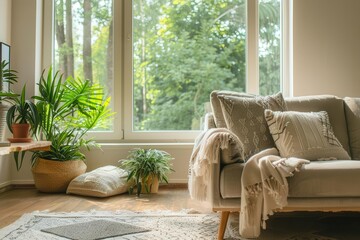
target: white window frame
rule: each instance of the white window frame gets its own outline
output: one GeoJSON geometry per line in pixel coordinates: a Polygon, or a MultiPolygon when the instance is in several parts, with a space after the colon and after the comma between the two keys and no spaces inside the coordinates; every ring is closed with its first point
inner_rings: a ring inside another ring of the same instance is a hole
{"type": "MultiPolygon", "coordinates": [[[[136,142],[192,142],[201,131],[133,131],[133,87],[132,74],[133,70],[132,61],[132,0],[114,0],[114,67],[114,88],[114,92],[121,93],[111,97],[114,101],[114,111],[117,112],[114,122],[114,132],[100,132],[88,134],[98,140],[104,142],[115,142],[119,141],[136,142]]],[[[246,89],[247,93],[259,94],[259,69],[258,46],[259,43],[258,0],[247,0],[247,23],[246,76],[247,80],[246,89]]],[[[281,82],[280,86],[284,96],[292,96],[292,7],[292,0],[281,0],[281,27],[282,31],[281,42],[281,82]]],[[[53,46],[53,27],[52,15],[53,11],[52,0],[44,0],[43,41],[42,69],[51,66],[53,46]]]]}

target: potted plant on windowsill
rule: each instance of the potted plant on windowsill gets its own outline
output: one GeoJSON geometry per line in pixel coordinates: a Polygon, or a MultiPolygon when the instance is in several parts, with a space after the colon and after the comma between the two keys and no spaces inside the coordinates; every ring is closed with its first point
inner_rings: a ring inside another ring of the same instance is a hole
{"type": "Polygon", "coordinates": [[[9,129],[13,134],[13,138],[9,138],[9,142],[28,142],[32,141],[32,138],[29,138],[29,129],[33,133],[35,133],[39,123],[40,119],[37,109],[36,105],[31,101],[26,99],[25,96],[26,88],[25,84],[21,93],[22,94],[11,97],[9,97],[5,100],[11,103],[11,105],[7,112],[6,118],[6,122],[9,129]]]}
{"type": "Polygon", "coordinates": [[[168,183],[168,178],[167,174],[173,171],[171,161],[173,159],[170,154],[164,151],[159,150],[155,149],[133,149],[127,158],[128,159],[120,160],[120,167],[128,171],[128,176],[127,181],[135,183],[128,189],[131,194],[136,187],[137,189],[137,196],[140,196],[140,193],[156,193],[158,190],[159,182],[163,182],[168,183]]]}
{"type": "Polygon", "coordinates": [[[34,97],[38,111],[41,120],[38,128],[40,140],[52,141],[49,151],[39,151],[33,152],[32,159],[32,171],[36,187],[43,192],[65,192],[68,185],[72,179],[86,171],[85,156],[81,151],[84,146],[89,150],[91,146],[97,146],[96,142],[92,139],[86,139],[85,134],[89,131],[97,127],[106,125],[113,116],[114,113],[109,109],[110,98],[106,98],[102,87],[97,84],[92,84],[89,80],[73,79],[71,76],[64,80],[63,76],[57,72],[53,75],[51,68],[46,77],[44,71],[39,83],[39,95],[34,97]]]}

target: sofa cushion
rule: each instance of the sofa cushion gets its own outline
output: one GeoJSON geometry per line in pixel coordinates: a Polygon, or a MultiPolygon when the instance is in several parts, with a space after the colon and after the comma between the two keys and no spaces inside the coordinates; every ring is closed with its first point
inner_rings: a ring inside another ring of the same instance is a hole
{"type": "MultiPolygon", "coordinates": [[[[356,183],[360,181],[360,161],[346,160],[335,160],[331,161],[313,161],[308,164],[303,165],[300,172],[295,172],[293,177],[289,177],[287,178],[289,185],[289,197],[294,197],[298,198],[303,197],[360,197],[360,189],[356,183]]],[[[222,198],[237,198],[241,197],[241,176],[244,164],[242,163],[235,163],[224,167],[221,172],[220,181],[220,191],[222,198]]]]}
{"type": "Polygon", "coordinates": [[[275,146],[274,142],[270,134],[264,115],[264,110],[269,109],[277,111],[282,111],[286,110],[286,105],[281,93],[278,94],[264,97],[258,96],[251,98],[218,95],[220,102],[227,128],[237,136],[242,144],[241,155],[242,159],[246,160],[256,153],[268,148],[271,148],[275,146]]]}
{"type": "Polygon", "coordinates": [[[360,98],[352,98],[346,97],[345,99],[344,97],[345,103],[345,110],[347,123],[349,139],[350,151],[351,151],[352,159],[360,160],[360,98]]]}
{"type": "Polygon", "coordinates": [[[312,112],[326,111],[328,114],[330,122],[333,128],[334,133],[344,148],[348,153],[350,155],[349,141],[347,131],[347,125],[345,116],[344,105],[344,100],[332,95],[319,95],[317,96],[306,96],[287,98],[285,100],[289,111],[312,112]]]}
{"type": "Polygon", "coordinates": [[[265,112],[265,118],[268,124],[270,132],[279,151],[281,157],[296,157],[311,160],[323,160],[346,159],[350,159],[350,157],[334,134],[331,126],[327,112],[323,111],[319,112],[300,112],[290,111],[284,112],[272,111],[267,109],[265,112]]]}
{"type": "Polygon", "coordinates": [[[253,98],[255,95],[244,93],[237,92],[231,91],[213,91],[210,95],[210,99],[211,103],[212,111],[214,115],[214,119],[215,121],[216,127],[221,128],[226,128],[226,123],[223,114],[220,102],[218,98],[218,96],[233,96],[238,97],[253,98]]]}
{"type": "Polygon", "coordinates": [[[235,163],[233,164],[224,166],[221,172],[220,179],[220,191],[222,198],[226,199],[227,198],[237,198],[241,196],[241,175],[245,164],[243,163],[235,163]]]}
{"type": "Polygon", "coordinates": [[[318,161],[312,162],[303,166],[300,172],[295,173],[293,177],[288,178],[289,188],[289,197],[360,197],[360,189],[357,183],[360,182],[360,161],[344,160],[340,161],[336,160],[334,161],[318,161]]]}

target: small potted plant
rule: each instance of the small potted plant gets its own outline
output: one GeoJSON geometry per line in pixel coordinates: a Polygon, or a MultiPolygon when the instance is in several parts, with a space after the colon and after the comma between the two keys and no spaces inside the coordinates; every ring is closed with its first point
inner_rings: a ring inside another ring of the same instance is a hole
{"type": "Polygon", "coordinates": [[[120,160],[120,167],[128,171],[128,176],[127,181],[135,183],[128,189],[131,194],[136,186],[137,190],[137,196],[140,196],[140,193],[156,193],[158,190],[159,182],[163,182],[168,183],[168,178],[167,174],[172,171],[173,171],[171,161],[173,159],[170,154],[164,151],[153,149],[132,149],[127,159],[120,160]]]}
{"type": "Polygon", "coordinates": [[[33,133],[35,133],[40,121],[39,113],[38,113],[36,105],[31,101],[26,99],[25,96],[26,88],[25,84],[20,95],[13,96],[8,98],[7,101],[11,103],[11,105],[7,112],[6,119],[7,125],[9,129],[13,134],[13,138],[9,138],[9,142],[29,142],[33,140],[29,136],[29,129],[33,133]]]}

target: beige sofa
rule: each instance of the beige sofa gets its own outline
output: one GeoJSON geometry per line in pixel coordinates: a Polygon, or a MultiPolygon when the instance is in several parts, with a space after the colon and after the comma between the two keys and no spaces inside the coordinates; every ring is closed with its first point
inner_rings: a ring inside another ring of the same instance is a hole
{"type": "MultiPolygon", "coordinates": [[[[304,165],[301,170],[288,180],[289,188],[288,205],[280,211],[360,211],[360,187],[358,184],[360,181],[360,161],[355,161],[360,159],[360,99],[350,98],[346,98],[342,99],[335,96],[325,95],[320,96],[295,97],[285,99],[288,111],[312,112],[325,111],[328,113],[329,119],[335,135],[352,160],[342,160],[342,159],[322,161],[312,161],[308,164],[304,165]]],[[[210,200],[214,211],[221,212],[221,220],[218,235],[218,239],[223,239],[224,234],[228,218],[230,212],[240,212],[240,207],[241,185],[240,183],[242,171],[245,163],[239,160],[238,154],[234,153],[233,149],[221,150],[221,159],[220,163],[213,162],[211,165],[211,183],[210,200]]],[[[213,114],[208,114],[206,118],[206,128],[226,127],[221,105],[218,96],[253,97],[252,95],[221,91],[214,91],[211,95],[211,101],[213,110],[213,114]]]]}

